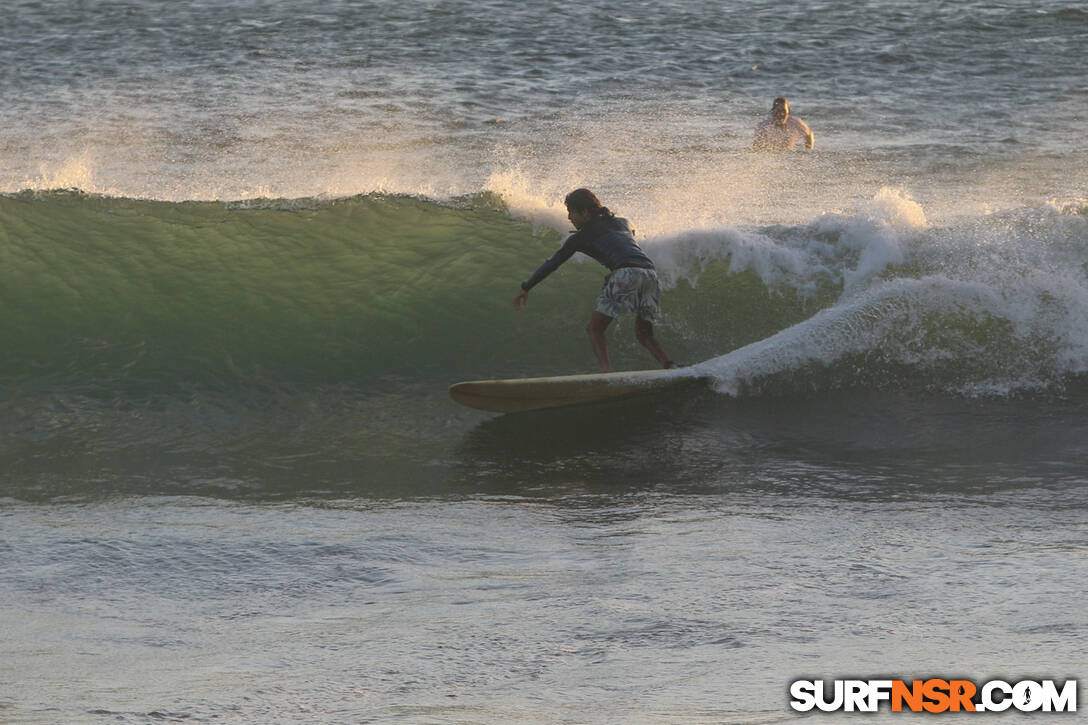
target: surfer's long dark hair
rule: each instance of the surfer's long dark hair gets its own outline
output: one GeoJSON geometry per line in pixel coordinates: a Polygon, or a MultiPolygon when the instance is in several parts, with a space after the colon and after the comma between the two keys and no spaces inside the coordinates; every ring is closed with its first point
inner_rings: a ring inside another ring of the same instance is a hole
{"type": "Polygon", "coordinates": [[[587,188],[579,188],[567,194],[564,201],[568,211],[588,211],[594,216],[604,216],[611,219],[615,216],[613,212],[603,205],[595,194],[587,188]]]}

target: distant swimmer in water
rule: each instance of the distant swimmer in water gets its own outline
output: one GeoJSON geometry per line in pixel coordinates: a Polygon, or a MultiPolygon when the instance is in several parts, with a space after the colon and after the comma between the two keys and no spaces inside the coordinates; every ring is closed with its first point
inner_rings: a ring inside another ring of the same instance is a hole
{"type": "Polygon", "coordinates": [[[803,140],[806,148],[810,150],[814,148],[814,134],[804,121],[797,117],[790,114],[789,102],[786,98],[780,97],[774,100],[769,117],[757,126],[753,145],[756,149],[771,151],[782,151],[791,150],[796,147],[799,142],[803,140]]]}
{"type": "Polygon", "coordinates": [[[565,196],[568,218],[576,229],[557,252],[544,262],[521,287],[514,300],[515,310],[527,304],[529,291],[577,252],[586,254],[610,270],[597,301],[587,328],[593,350],[604,372],[612,372],[605,331],[614,318],[634,313],[636,339],[666,368],[676,367],[654,335],[652,321],[658,316],[660,288],[654,264],[634,240],[632,230],[626,219],[616,217],[589,189],[580,188],[565,196]]]}

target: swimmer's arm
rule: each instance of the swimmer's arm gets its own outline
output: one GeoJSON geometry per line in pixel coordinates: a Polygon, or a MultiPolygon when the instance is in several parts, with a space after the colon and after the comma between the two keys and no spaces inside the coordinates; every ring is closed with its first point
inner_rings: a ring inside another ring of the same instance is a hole
{"type": "Polygon", "coordinates": [[[814,134],[806,123],[802,119],[797,119],[800,128],[804,134],[805,148],[811,151],[814,147],[814,134]]]}

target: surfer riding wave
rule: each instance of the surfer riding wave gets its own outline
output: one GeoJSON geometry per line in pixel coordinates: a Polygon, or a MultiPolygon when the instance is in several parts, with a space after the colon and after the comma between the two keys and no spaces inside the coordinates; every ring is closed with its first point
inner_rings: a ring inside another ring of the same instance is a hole
{"type": "Polygon", "coordinates": [[[543,263],[521,287],[514,300],[515,310],[527,304],[529,291],[577,252],[586,254],[610,270],[586,329],[593,349],[603,372],[613,372],[605,332],[614,319],[631,314],[636,316],[635,334],[638,341],[666,368],[676,367],[654,334],[653,323],[659,312],[660,287],[654,264],[634,240],[632,229],[626,219],[618,217],[600,202],[592,191],[581,187],[567,195],[565,201],[569,219],[577,231],[569,237],[558,251],[543,263]]]}

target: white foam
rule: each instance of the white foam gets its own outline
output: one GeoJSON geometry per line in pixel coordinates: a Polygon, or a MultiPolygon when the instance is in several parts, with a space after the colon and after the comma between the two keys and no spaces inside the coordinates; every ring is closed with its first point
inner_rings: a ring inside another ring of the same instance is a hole
{"type": "MultiPolygon", "coordinates": [[[[962,283],[940,277],[929,277],[921,280],[901,279],[885,283],[847,301],[822,310],[811,318],[758,342],[689,368],[689,374],[712,377],[719,392],[737,396],[749,384],[758,379],[785,372],[793,371],[814,363],[829,365],[846,356],[878,349],[890,341],[894,342],[894,353],[905,362],[918,362],[908,359],[910,345],[901,344],[918,334],[918,327],[925,312],[959,309],[969,313],[985,312],[995,307],[998,301],[993,291],[982,285],[962,283]]],[[[940,355],[940,351],[929,350],[928,354],[940,355]]]]}
{"type": "Polygon", "coordinates": [[[1088,373],[1088,217],[1083,199],[1053,201],[1042,207],[1002,212],[935,229],[928,224],[923,208],[900,190],[883,189],[857,214],[827,213],[805,226],[690,231],[654,240],[650,246],[671,278],[696,277],[715,259],[729,259],[731,272],[754,270],[768,286],[787,285],[802,293],[821,280],[841,283],[840,299],[809,319],[755,343],[687,369],[686,374],[711,376],[720,392],[736,395],[760,379],[817,365],[829,366],[856,354],[910,367],[925,375],[927,371],[954,368],[958,379],[934,379],[933,384],[966,395],[1007,395],[1013,392],[1046,389],[1067,375],[1088,373]]]}
{"type": "Polygon", "coordinates": [[[657,264],[668,287],[683,279],[695,286],[709,264],[717,260],[729,260],[730,273],[755,272],[768,287],[787,285],[804,294],[812,293],[823,281],[841,285],[846,293],[853,293],[865,288],[889,268],[906,260],[908,248],[927,224],[923,208],[902,191],[883,188],[864,208],[855,214],[825,213],[808,225],[797,227],[766,227],[762,229],[727,227],[692,230],[650,238],[642,244],[657,264]]]}
{"type": "Polygon", "coordinates": [[[787,284],[804,293],[815,291],[818,281],[834,277],[834,271],[824,263],[819,243],[792,246],[761,231],[731,228],[695,230],[649,240],[642,245],[655,261],[666,289],[683,280],[696,287],[700,278],[713,261],[728,260],[730,273],[737,274],[752,270],[769,288],[787,284]]]}
{"type": "Polygon", "coordinates": [[[906,259],[905,245],[913,233],[926,227],[926,219],[922,207],[902,191],[883,187],[871,201],[856,215],[826,214],[817,221],[814,227],[819,234],[837,233],[841,247],[857,254],[857,261],[852,268],[843,270],[842,277],[846,292],[854,291],[867,285],[892,265],[902,264],[906,259]]]}

